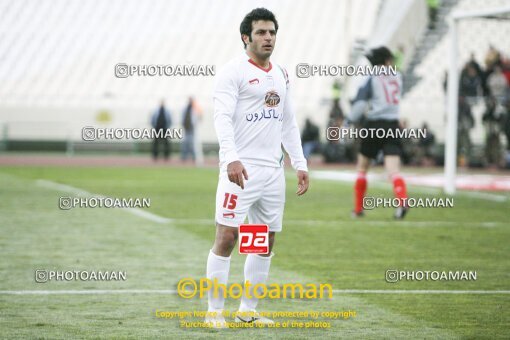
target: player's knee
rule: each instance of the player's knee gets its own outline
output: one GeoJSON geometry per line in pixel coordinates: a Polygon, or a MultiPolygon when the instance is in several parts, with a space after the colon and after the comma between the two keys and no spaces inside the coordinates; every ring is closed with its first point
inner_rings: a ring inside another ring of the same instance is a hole
{"type": "Polygon", "coordinates": [[[216,241],[215,243],[218,249],[219,250],[230,253],[231,251],[234,247],[237,241],[238,236],[237,233],[237,229],[235,228],[228,227],[226,228],[222,228],[218,230],[216,237],[216,241]]]}
{"type": "Polygon", "coordinates": [[[219,245],[224,249],[231,249],[235,246],[237,238],[234,235],[230,234],[225,234],[218,240],[219,245]]]}

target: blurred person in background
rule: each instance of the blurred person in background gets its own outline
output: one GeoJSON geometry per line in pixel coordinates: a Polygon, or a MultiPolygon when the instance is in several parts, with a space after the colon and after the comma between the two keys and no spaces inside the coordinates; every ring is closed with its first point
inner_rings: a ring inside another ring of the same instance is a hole
{"type": "MultiPolygon", "coordinates": [[[[345,160],[345,148],[343,144],[344,141],[340,139],[338,140],[331,140],[328,138],[327,142],[323,150],[324,161],[327,163],[340,162],[345,160]]],[[[339,90],[336,97],[334,92],[332,104],[328,118],[327,124],[327,128],[339,128],[343,126],[344,120],[344,114],[342,109],[340,105],[340,94],[339,90]]],[[[341,89],[341,84],[337,81],[333,84],[333,88],[341,89]]]]}
{"type": "Polygon", "coordinates": [[[479,96],[481,94],[482,84],[482,79],[477,71],[476,67],[472,63],[468,62],[464,67],[461,72],[460,78],[459,95],[472,98],[479,96]]]}
{"type": "Polygon", "coordinates": [[[304,157],[308,160],[312,153],[320,148],[320,139],[319,130],[318,126],[313,123],[308,117],[305,122],[305,126],[302,132],[302,136],[301,137],[304,157]]]}
{"type": "Polygon", "coordinates": [[[426,131],[425,137],[419,139],[418,144],[420,152],[421,157],[420,162],[421,165],[433,165],[433,159],[432,150],[435,145],[435,136],[431,129],[429,128],[427,123],[425,121],[420,129],[426,131]]]}
{"type": "Polygon", "coordinates": [[[482,75],[483,71],[480,65],[476,60],[473,52],[472,51],[470,55],[470,59],[468,62],[469,65],[473,67],[476,71],[477,74],[480,78],[482,75]]]}
{"type": "Polygon", "coordinates": [[[506,137],[506,152],[504,165],[506,168],[510,168],[510,99],[506,101],[505,106],[505,113],[502,120],[502,129],[506,137]]]}
{"type": "MultiPolygon", "coordinates": [[[[339,162],[346,161],[346,149],[345,144],[346,140],[342,138],[330,138],[329,134],[327,137],[327,141],[322,151],[325,163],[335,163],[339,162]]],[[[326,126],[328,132],[330,128],[335,129],[339,129],[343,126],[344,122],[344,115],[342,110],[340,106],[339,98],[334,98],[326,126]]]]}
{"type": "Polygon", "coordinates": [[[330,110],[329,119],[333,119],[334,120],[339,119],[343,121],[344,117],[344,114],[342,109],[340,105],[340,100],[339,98],[335,98],[334,100],[333,98],[332,106],[330,110]]]}
{"type": "Polygon", "coordinates": [[[186,161],[190,157],[194,162],[196,158],[195,147],[195,131],[198,118],[195,110],[194,99],[190,97],[187,105],[183,113],[182,124],[184,131],[184,138],[181,145],[181,160],[186,161]]]}
{"type": "Polygon", "coordinates": [[[467,102],[465,97],[459,96],[458,105],[458,132],[457,136],[458,142],[458,153],[460,160],[461,167],[462,166],[466,165],[469,158],[471,154],[471,147],[470,130],[474,127],[475,123],[473,115],[470,106],[467,102]]]}
{"type": "Polygon", "coordinates": [[[158,156],[159,152],[159,145],[163,144],[164,151],[163,152],[165,160],[169,159],[171,152],[171,145],[167,138],[164,136],[166,131],[171,127],[172,123],[171,115],[169,111],[165,107],[164,99],[163,101],[162,99],[159,108],[154,111],[152,115],[151,122],[152,127],[158,132],[158,136],[155,137],[153,141],[152,154],[154,161],[157,161],[158,156]]]}
{"type": "Polygon", "coordinates": [[[482,121],[485,129],[485,151],[486,159],[488,164],[497,165],[501,164],[502,147],[500,137],[501,132],[504,131],[504,121],[506,114],[505,109],[494,96],[486,97],[486,110],[482,117],[482,121]]]}
{"type": "MultiPolygon", "coordinates": [[[[328,133],[326,143],[323,148],[322,152],[323,156],[324,163],[336,163],[341,162],[346,160],[345,155],[346,157],[345,139],[341,139],[339,135],[338,138],[330,138],[328,133]]],[[[329,117],[327,124],[327,132],[330,129],[339,129],[342,127],[344,120],[338,116],[333,115],[329,117]]]]}
{"type": "MultiPolygon", "coordinates": [[[[403,164],[408,164],[412,163],[416,155],[416,151],[417,141],[409,139],[405,141],[407,142],[402,144],[401,148],[400,159],[403,164]]],[[[399,121],[399,130],[403,131],[409,129],[408,119],[403,119],[399,121]]],[[[384,164],[384,154],[380,151],[376,159],[377,164],[384,164]]]]}
{"type": "Polygon", "coordinates": [[[491,73],[494,65],[500,63],[501,59],[501,55],[499,51],[492,45],[490,45],[486,55],[485,58],[485,64],[486,72],[491,73]]]}
{"type": "Polygon", "coordinates": [[[486,75],[484,71],[480,65],[476,60],[475,56],[473,52],[471,52],[469,61],[467,62],[467,66],[468,65],[474,69],[480,81],[480,85],[482,90],[482,96],[486,96],[488,92],[486,84],[486,75]]]}
{"type": "Polygon", "coordinates": [[[510,87],[510,59],[506,58],[503,58],[501,63],[502,69],[503,74],[507,80],[507,85],[508,83],[510,87]]]}
{"type": "Polygon", "coordinates": [[[508,95],[509,86],[506,78],[502,70],[501,64],[495,64],[493,67],[493,71],[487,79],[487,84],[490,91],[491,96],[495,98],[499,103],[504,103],[508,95]]]}
{"type": "MultiPolygon", "coordinates": [[[[366,174],[369,168],[371,159],[375,158],[381,150],[384,155],[384,164],[387,174],[393,185],[394,194],[400,203],[395,212],[394,216],[397,220],[404,218],[409,209],[405,202],[407,195],[406,183],[400,173],[400,157],[402,153],[402,144],[400,138],[395,137],[399,128],[400,104],[402,85],[401,75],[397,72],[396,76],[391,74],[385,75],[370,76],[360,88],[353,103],[349,120],[354,123],[359,121],[361,117],[365,116],[366,122],[363,127],[369,129],[381,129],[385,131],[383,138],[372,137],[362,138],[357,163],[357,177],[354,188],[354,209],[351,215],[355,218],[363,216],[363,202],[367,187],[367,181],[366,174]]],[[[366,56],[372,65],[387,67],[394,64],[394,58],[390,50],[386,47],[381,47],[370,50],[366,56]]]]}

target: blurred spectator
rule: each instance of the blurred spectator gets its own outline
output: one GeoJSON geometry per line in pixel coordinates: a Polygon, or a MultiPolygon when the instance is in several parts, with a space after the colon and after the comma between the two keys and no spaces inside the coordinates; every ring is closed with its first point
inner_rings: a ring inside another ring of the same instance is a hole
{"type": "Polygon", "coordinates": [[[503,73],[507,80],[507,84],[509,84],[510,86],[510,59],[503,59],[502,64],[502,69],[503,73]]]}
{"type": "Polygon", "coordinates": [[[471,150],[470,130],[474,127],[474,120],[470,105],[467,102],[465,97],[459,96],[458,119],[458,145],[459,155],[463,161],[461,163],[465,163],[469,158],[471,150]]]}
{"type": "MultiPolygon", "coordinates": [[[[331,139],[328,133],[326,145],[323,150],[324,161],[327,163],[340,162],[345,160],[345,146],[341,144],[345,141],[338,139],[331,139]]],[[[332,109],[327,125],[328,129],[331,128],[336,128],[340,129],[343,124],[343,114],[339,115],[332,109]]]]}
{"type": "Polygon", "coordinates": [[[181,145],[181,160],[186,161],[190,155],[193,161],[195,161],[196,155],[195,150],[194,131],[195,133],[196,119],[197,121],[196,114],[194,108],[194,101],[192,97],[190,97],[187,105],[183,113],[182,125],[184,129],[184,138],[181,145]]]}
{"type": "Polygon", "coordinates": [[[334,120],[339,119],[343,121],[344,117],[344,114],[342,108],[341,110],[339,99],[335,99],[334,98],[332,107],[330,111],[329,117],[330,121],[332,119],[334,120]]]}
{"type": "Polygon", "coordinates": [[[482,95],[485,96],[489,93],[486,82],[487,75],[485,71],[483,70],[481,66],[476,60],[473,51],[470,55],[470,59],[468,62],[469,66],[470,65],[475,69],[478,76],[481,82],[482,95]]]}
{"type": "Polygon", "coordinates": [[[429,26],[428,24],[429,29],[434,29],[437,20],[437,16],[439,4],[439,0],[427,0],[428,11],[429,15],[429,26]]]}
{"type": "Polygon", "coordinates": [[[165,107],[164,100],[161,101],[159,108],[155,110],[152,115],[151,122],[152,127],[157,131],[159,137],[156,137],[153,141],[152,155],[154,160],[156,161],[158,157],[159,151],[159,144],[163,143],[164,151],[164,156],[165,160],[168,160],[171,152],[171,145],[167,138],[164,136],[166,131],[171,127],[172,121],[170,113],[165,107]]]}
{"type": "Polygon", "coordinates": [[[448,80],[448,71],[444,71],[443,81],[442,86],[443,84],[443,90],[445,94],[447,94],[448,80]]]}
{"type": "MultiPolygon", "coordinates": [[[[345,160],[346,153],[345,146],[341,144],[344,143],[344,140],[329,140],[329,137],[323,151],[324,161],[327,163],[346,161],[345,160]]],[[[344,114],[342,108],[341,110],[339,99],[334,99],[332,107],[331,107],[327,125],[328,128],[336,128],[340,129],[344,123],[344,114]]]]}
{"type": "Polygon", "coordinates": [[[488,163],[498,165],[501,161],[501,147],[500,136],[504,116],[503,107],[498,102],[494,96],[486,98],[486,111],[482,118],[486,133],[485,144],[485,155],[488,163]]]}
{"type": "Polygon", "coordinates": [[[506,168],[510,168],[510,100],[507,100],[505,104],[505,113],[502,119],[502,128],[507,140],[506,146],[505,165],[506,168]]]}
{"type": "MultiPolygon", "coordinates": [[[[483,116],[482,120],[486,134],[484,152],[486,160],[491,164],[502,164],[501,159],[503,145],[502,145],[500,137],[502,131],[508,138],[507,149],[510,150],[510,120],[508,116],[508,106],[510,106],[510,61],[501,54],[495,46],[491,45],[484,58],[484,69],[476,60],[472,52],[469,61],[465,64],[460,74],[459,85],[458,118],[458,151],[461,164],[466,164],[469,160],[470,164],[475,164],[476,154],[471,155],[471,149],[470,131],[475,124],[470,104],[477,105],[482,97],[484,97],[486,110],[483,116]]],[[[442,85],[445,91],[447,87],[447,71],[442,85]]],[[[510,164],[510,151],[507,151],[506,158],[510,164]]],[[[481,164],[486,164],[484,160],[481,164]]]]}
{"type": "Polygon", "coordinates": [[[195,165],[202,166],[204,162],[204,158],[202,145],[202,141],[200,133],[200,128],[203,115],[203,111],[197,100],[193,97],[193,105],[192,103],[195,124],[194,127],[194,132],[193,134],[194,138],[195,160],[195,165]]]}
{"type": "Polygon", "coordinates": [[[420,129],[427,131],[425,137],[419,139],[418,144],[419,149],[421,158],[420,163],[424,165],[431,165],[433,157],[432,150],[435,145],[435,136],[431,129],[429,128],[427,123],[425,121],[420,129]]]}
{"type": "Polygon", "coordinates": [[[487,84],[491,95],[497,99],[501,103],[503,103],[507,95],[508,89],[508,85],[507,80],[505,76],[502,71],[502,68],[500,64],[495,64],[493,67],[493,71],[487,79],[487,84]]]}
{"type": "Polygon", "coordinates": [[[476,97],[480,94],[481,86],[482,81],[480,76],[475,67],[472,63],[468,62],[465,66],[461,72],[460,78],[459,95],[465,97],[476,97]]]}
{"type": "Polygon", "coordinates": [[[485,57],[485,63],[486,71],[491,74],[494,64],[499,64],[501,60],[501,56],[499,50],[495,49],[493,45],[490,45],[487,53],[485,57]]]}
{"type": "Polygon", "coordinates": [[[311,155],[314,151],[318,150],[320,146],[320,142],[319,129],[308,117],[305,122],[305,126],[303,130],[301,138],[302,142],[304,157],[308,160],[311,155]]]}
{"type": "MultiPolygon", "coordinates": [[[[403,164],[410,164],[413,157],[415,153],[415,143],[416,142],[411,139],[407,139],[405,143],[402,143],[401,152],[401,159],[403,164]]],[[[399,129],[402,130],[408,130],[409,128],[408,121],[405,119],[403,119],[399,121],[399,129]]],[[[382,163],[383,159],[382,157],[382,153],[379,154],[381,163],[382,163]]]]}
{"type": "Polygon", "coordinates": [[[470,55],[470,60],[468,61],[468,65],[472,66],[476,71],[476,74],[480,77],[482,76],[483,72],[483,71],[480,65],[476,60],[474,56],[474,55],[473,51],[470,55]]]}

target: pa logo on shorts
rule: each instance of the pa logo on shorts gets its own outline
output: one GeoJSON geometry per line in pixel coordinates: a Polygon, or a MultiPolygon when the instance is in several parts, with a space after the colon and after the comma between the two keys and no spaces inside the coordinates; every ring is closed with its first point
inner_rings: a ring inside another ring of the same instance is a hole
{"type": "Polygon", "coordinates": [[[256,224],[243,224],[239,226],[239,254],[269,254],[269,239],[268,235],[269,231],[268,225],[256,224]]]}

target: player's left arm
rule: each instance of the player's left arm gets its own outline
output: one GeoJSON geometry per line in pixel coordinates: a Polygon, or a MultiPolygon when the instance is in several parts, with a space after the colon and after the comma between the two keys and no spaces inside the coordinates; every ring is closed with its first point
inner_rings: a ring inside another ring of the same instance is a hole
{"type": "Polygon", "coordinates": [[[303,195],[308,190],[309,184],[309,177],[308,173],[307,162],[303,154],[299,129],[295,117],[290,96],[290,89],[288,85],[284,105],[282,127],[282,143],[285,150],[288,153],[291,160],[292,167],[297,171],[298,184],[297,195],[303,195]]]}
{"type": "Polygon", "coordinates": [[[367,109],[369,105],[368,103],[372,97],[372,79],[370,76],[366,81],[364,85],[360,87],[354,100],[352,105],[350,114],[348,116],[348,120],[352,123],[358,122],[363,114],[367,109]]]}

